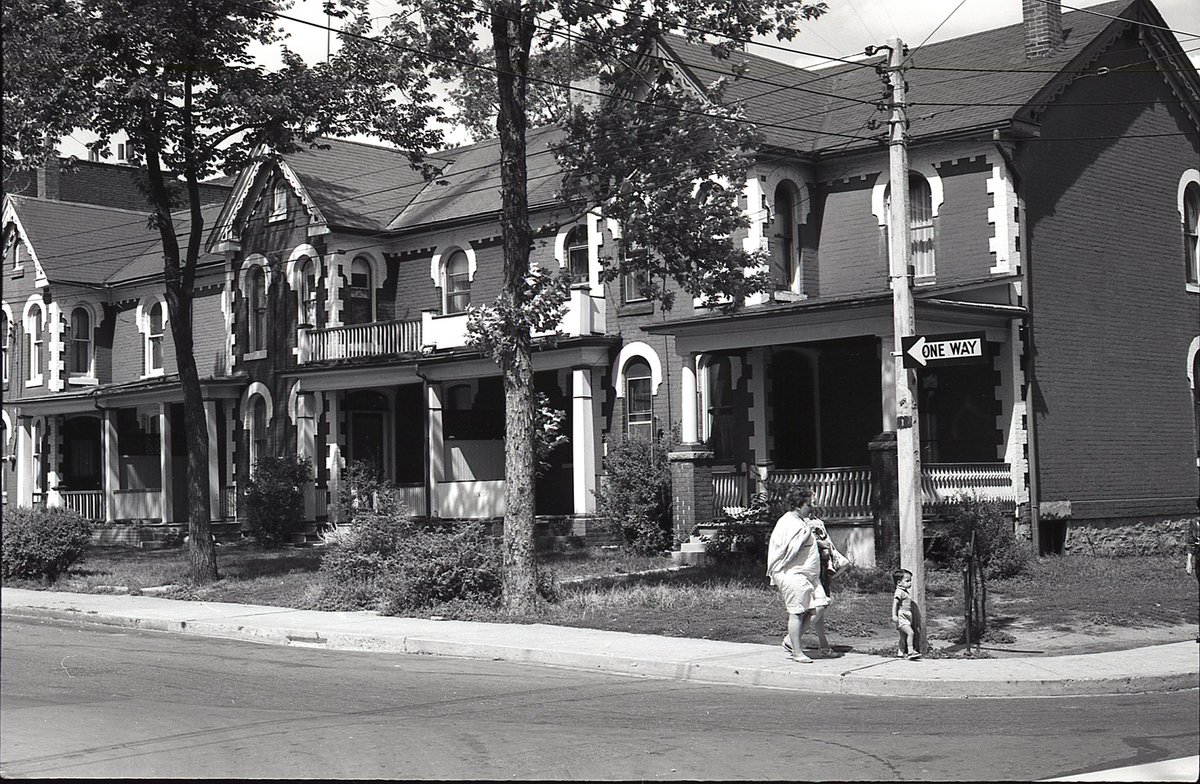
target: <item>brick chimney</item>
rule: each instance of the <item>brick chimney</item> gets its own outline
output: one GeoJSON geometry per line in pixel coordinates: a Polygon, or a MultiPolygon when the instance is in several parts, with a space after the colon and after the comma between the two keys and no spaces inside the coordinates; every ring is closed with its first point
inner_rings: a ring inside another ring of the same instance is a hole
{"type": "Polygon", "coordinates": [[[56,200],[60,199],[60,161],[56,154],[47,155],[44,165],[37,169],[36,182],[37,194],[39,198],[56,200]]]}
{"type": "Polygon", "coordinates": [[[1062,21],[1062,10],[1059,2],[1049,2],[1042,0],[1022,0],[1026,59],[1031,59],[1049,54],[1063,43],[1062,21]]]}

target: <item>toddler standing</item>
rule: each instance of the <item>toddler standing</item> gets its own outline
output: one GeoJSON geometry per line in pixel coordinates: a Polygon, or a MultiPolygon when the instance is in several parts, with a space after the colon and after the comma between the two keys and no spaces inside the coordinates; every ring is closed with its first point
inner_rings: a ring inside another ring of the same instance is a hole
{"type": "Polygon", "coordinates": [[[892,610],[892,618],[896,626],[899,636],[899,646],[898,656],[910,659],[918,659],[922,656],[917,649],[913,624],[911,591],[913,576],[911,572],[902,568],[893,572],[893,578],[896,588],[893,599],[892,610]]]}

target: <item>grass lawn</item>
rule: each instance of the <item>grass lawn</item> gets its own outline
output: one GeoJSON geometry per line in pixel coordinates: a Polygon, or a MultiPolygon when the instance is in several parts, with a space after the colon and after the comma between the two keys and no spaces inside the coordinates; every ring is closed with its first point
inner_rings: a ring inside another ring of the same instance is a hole
{"type": "MultiPolygon", "coordinates": [[[[673,636],[774,644],[784,632],[785,616],[779,598],[756,563],[683,571],[668,577],[636,577],[615,585],[561,584],[558,602],[543,603],[536,615],[512,617],[497,609],[472,605],[452,605],[429,609],[429,614],[472,620],[554,624],[673,636]]],[[[1027,576],[987,582],[989,627],[994,630],[1039,628],[1065,631],[1102,627],[1143,627],[1195,623],[1199,601],[1195,579],[1182,570],[1182,557],[1140,556],[1112,559],[1076,555],[1036,559],[1027,576]]],[[[7,586],[101,593],[122,585],[135,593],[154,586],[179,585],[162,595],[172,598],[311,608],[321,591],[321,548],[283,548],[272,550],[241,544],[218,549],[219,582],[203,587],[188,586],[186,550],[147,551],[133,548],[94,548],[65,575],[49,587],[30,581],[7,581],[7,586]]],[[[890,637],[890,577],[874,569],[851,569],[834,583],[834,603],[826,617],[831,639],[863,651],[869,640],[890,637]]],[[[603,549],[541,556],[542,567],[552,570],[561,583],[572,578],[609,576],[669,567],[670,558],[637,556],[618,550],[603,549]]],[[[940,637],[950,639],[963,613],[961,577],[948,570],[927,571],[928,618],[947,628],[940,637]]]]}

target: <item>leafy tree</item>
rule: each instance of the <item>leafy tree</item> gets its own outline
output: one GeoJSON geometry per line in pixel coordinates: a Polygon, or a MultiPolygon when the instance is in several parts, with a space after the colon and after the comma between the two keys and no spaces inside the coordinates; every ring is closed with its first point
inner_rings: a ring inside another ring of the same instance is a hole
{"type": "Polygon", "coordinates": [[[502,372],[506,403],[506,512],[504,528],[504,603],[509,610],[526,611],[534,607],[537,579],[533,544],[534,410],[530,334],[558,320],[568,291],[564,277],[529,269],[532,241],[527,187],[526,132],[532,122],[544,121],[545,75],[554,71],[552,53],[570,34],[573,51],[587,51],[609,97],[596,107],[571,106],[559,155],[566,173],[562,191],[565,204],[579,210],[594,209],[620,223],[626,247],[638,250],[606,261],[605,281],[624,273],[651,272],[650,295],[670,304],[667,279],[691,293],[731,308],[765,285],[765,274],[757,274],[760,258],[737,247],[729,237],[747,222],[737,204],[757,139],[735,108],[723,106],[721,83],[700,94],[676,82],[673,73],[645,56],[656,35],[671,31],[711,45],[715,54],[731,59],[731,76],[737,72],[734,53],[745,39],[770,33],[787,40],[797,33],[800,19],[819,17],[826,5],[795,0],[648,0],[618,8],[592,0],[406,0],[379,36],[409,46],[411,25],[418,22],[430,74],[460,86],[454,96],[469,104],[459,111],[478,134],[493,104],[500,152],[502,246],[504,257],[501,296],[470,320],[475,346],[496,360],[502,372]],[[484,72],[486,81],[477,73],[461,79],[463,69],[484,72]]]}
{"type": "MultiPolygon", "coordinates": [[[[425,72],[399,53],[366,44],[353,35],[369,27],[369,19],[358,13],[347,18],[345,42],[329,61],[312,67],[284,47],[282,68],[271,73],[253,63],[252,45],[280,42],[277,13],[285,6],[280,0],[5,0],[3,161],[6,169],[34,168],[56,152],[57,140],[82,127],[100,136],[93,148],[107,157],[106,141],[119,132],[127,133],[153,226],[161,238],[167,307],[184,399],[188,457],[189,542],[192,579],[203,583],[217,578],[216,560],[209,533],[208,441],[200,383],[193,353],[192,302],[195,273],[206,230],[201,210],[199,182],[221,171],[233,172],[257,155],[284,153],[325,135],[373,134],[411,152],[414,162],[440,137],[428,124],[436,114],[425,72]]],[[[404,24],[395,24],[395,35],[403,35],[404,24]]]]}

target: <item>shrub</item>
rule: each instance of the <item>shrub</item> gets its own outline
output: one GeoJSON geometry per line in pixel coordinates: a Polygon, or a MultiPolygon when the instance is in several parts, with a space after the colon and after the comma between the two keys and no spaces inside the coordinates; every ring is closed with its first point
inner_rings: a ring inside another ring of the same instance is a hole
{"type": "Polygon", "coordinates": [[[729,519],[706,538],[705,553],[720,560],[741,559],[765,562],[773,520],[766,492],[754,494],[750,506],[729,512],[729,519]]]}
{"type": "Polygon", "coordinates": [[[453,527],[417,524],[392,490],[380,490],[374,506],[359,507],[351,524],[336,528],[324,535],[326,550],[320,568],[324,586],[316,605],[322,609],[376,609],[385,614],[396,614],[449,602],[464,601],[495,605],[501,596],[501,565],[498,547],[479,522],[453,527]]]}
{"type": "Polygon", "coordinates": [[[333,501],[331,511],[331,518],[343,523],[350,522],[363,510],[376,508],[379,504],[379,494],[390,489],[390,484],[381,478],[375,466],[365,461],[354,461],[348,465],[342,473],[338,495],[333,501]]]}
{"type": "Polygon", "coordinates": [[[18,507],[4,510],[2,533],[2,570],[4,579],[15,577],[34,578],[52,581],[62,574],[81,557],[91,538],[91,528],[89,522],[76,512],[61,508],[38,508],[18,507]]]}
{"type": "Polygon", "coordinates": [[[304,515],[304,500],[303,489],[311,477],[311,464],[308,458],[300,458],[293,456],[264,456],[255,463],[253,475],[248,484],[245,495],[247,521],[254,536],[264,545],[276,545],[298,530],[304,515]]]}
{"type": "Polygon", "coordinates": [[[667,455],[669,444],[664,437],[651,438],[639,435],[628,435],[609,450],[605,463],[607,474],[603,487],[596,492],[598,516],[604,526],[622,535],[626,543],[637,552],[645,554],[661,552],[672,545],[671,531],[670,474],[667,455]]]}
{"type": "Polygon", "coordinates": [[[953,566],[960,567],[965,563],[969,552],[972,533],[975,538],[975,552],[987,578],[1001,578],[1012,577],[1025,573],[1034,559],[1031,544],[1017,538],[1011,513],[998,501],[969,496],[961,497],[952,511],[949,527],[939,535],[938,549],[942,550],[953,566]]]}

